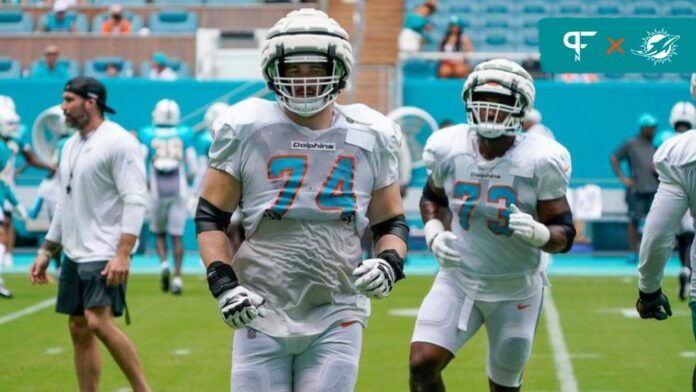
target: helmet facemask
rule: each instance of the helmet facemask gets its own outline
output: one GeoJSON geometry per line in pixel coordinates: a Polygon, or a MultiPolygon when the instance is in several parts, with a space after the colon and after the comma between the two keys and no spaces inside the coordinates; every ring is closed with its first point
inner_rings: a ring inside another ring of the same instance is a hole
{"type": "Polygon", "coordinates": [[[489,82],[484,85],[476,86],[470,94],[465,99],[468,123],[478,134],[485,138],[496,138],[505,135],[510,136],[516,134],[518,129],[522,126],[525,110],[528,105],[520,94],[493,82],[489,82]]]}
{"type": "MultiPolygon", "coordinates": [[[[344,86],[347,73],[341,61],[331,55],[333,51],[330,46],[329,55],[310,53],[299,53],[286,56],[278,55],[275,60],[271,61],[265,71],[270,81],[269,86],[276,94],[279,102],[290,111],[302,117],[310,117],[319,112],[335,101],[340,91],[344,86]]],[[[282,47],[277,49],[282,52],[282,47]]]]}

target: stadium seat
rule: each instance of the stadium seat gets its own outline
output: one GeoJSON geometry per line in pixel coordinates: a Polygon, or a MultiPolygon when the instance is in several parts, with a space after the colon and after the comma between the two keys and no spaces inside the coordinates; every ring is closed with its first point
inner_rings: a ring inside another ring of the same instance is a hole
{"type": "Polygon", "coordinates": [[[166,10],[168,11],[155,12],[151,13],[148,18],[148,26],[152,34],[193,33],[195,32],[198,26],[198,15],[193,12],[188,12],[184,10],[166,10]]]}
{"type": "Polygon", "coordinates": [[[629,13],[637,17],[656,17],[662,15],[662,8],[660,4],[654,2],[644,1],[640,1],[638,2],[634,2],[629,5],[629,13]]]}
{"type": "Polygon", "coordinates": [[[693,17],[696,13],[696,6],[693,2],[681,1],[677,1],[670,4],[666,4],[666,15],[673,17],[693,17]]]}
{"type": "Polygon", "coordinates": [[[0,57],[0,78],[22,78],[22,68],[21,64],[19,60],[15,60],[9,57],[4,57],[0,57]]]}
{"type": "MultiPolygon", "coordinates": [[[[478,15],[479,11],[478,5],[472,2],[463,2],[459,3],[453,3],[449,5],[448,10],[449,13],[458,15],[461,17],[476,15],[478,15]]],[[[438,8],[438,14],[440,11],[438,8]]]]}
{"type": "Polygon", "coordinates": [[[644,81],[659,81],[662,79],[663,75],[662,73],[643,73],[641,75],[644,81]]]}
{"type": "Polygon", "coordinates": [[[593,16],[600,17],[616,17],[620,16],[625,13],[624,8],[621,3],[607,2],[601,2],[603,3],[592,4],[592,10],[593,16]]]}
{"type": "Polygon", "coordinates": [[[203,3],[203,0],[152,0],[153,4],[158,5],[166,5],[170,4],[181,5],[198,5],[203,3]]]}
{"type": "Polygon", "coordinates": [[[133,75],[134,67],[132,61],[125,60],[121,57],[116,56],[112,57],[99,57],[85,61],[83,71],[84,76],[88,76],[98,78],[107,78],[106,71],[108,65],[112,63],[115,64],[119,71],[118,78],[131,78],[133,75]]]}
{"type": "Polygon", "coordinates": [[[483,14],[494,15],[509,15],[515,13],[515,4],[513,3],[494,1],[486,2],[486,3],[482,10],[483,14]]]}
{"type": "Polygon", "coordinates": [[[537,29],[539,21],[541,18],[537,16],[530,16],[528,17],[522,17],[518,18],[519,27],[523,29],[537,29]]]}
{"type": "Polygon", "coordinates": [[[564,2],[557,5],[557,13],[559,17],[578,17],[585,16],[588,12],[587,8],[585,4],[580,2],[564,2]]]}
{"type": "MultiPolygon", "coordinates": [[[[85,14],[79,13],[72,11],[66,11],[66,17],[75,19],[75,32],[79,32],[84,33],[88,32],[88,23],[87,18],[85,14]]],[[[40,16],[37,22],[37,27],[41,27],[47,24],[50,12],[40,15],[40,16]]],[[[55,30],[51,32],[60,32],[55,30]]]]}
{"type": "Polygon", "coordinates": [[[516,50],[516,35],[509,30],[505,29],[492,29],[486,31],[484,36],[476,50],[482,52],[508,52],[516,50]]]}
{"type": "MultiPolygon", "coordinates": [[[[57,59],[58,64],[57,66],[61,68],[65,68],[69,79],[79,75],[79,65],[77,61],[64,58],[57,59]]],[[[29,70],[29,77],[37,77],[37,70],[45,64],[43,59],[32,61],[29,70]]]]}
{"type": "Polygon", "coordinates": [[[487,29],[497,29],[495,28],[504,29],[508,29],[514,26],[514,22],[518,21],[518,19],[509,18],[503,17],[488,17],[483,19],[483,27],[487,29]]]}
{"type": "Polygon", "coordinates": [[[266,3],[262,0],[204,0],[206,4],[210,4],[233,5],[242,5],[257,4],[261,4],[266,3]]]}
{"type": "Polygon", "coordinates": [[[520,9],[520,14],[525,15],[536,15],[541,17],[550,16],[553,14],[554,10],[552,6],[553,2],[524,1],[520,9]]]}
{"type": "Polygon", "coordinates": [[[521,33],[520,50],[527,52],[533,51],[535,52],[539,50],[539,42],[538,29],[524,29],[521,33]]]}
{"type": "Polygon", "coordinates": [[[13,9],[11,10],[0,10],[0,34],[5,33],[21,33],[33,31],[34,27],[33,20],[30,13],[25,13],[18,9],[13,9]]]}
{"type": "MultiPolygon", "coordinates": [[[[187,63],[179,59],[171,57],[167,57],[168,62],[168,66],[172,68],[176,72],[179,79],[189,78],[190,74],[190,69],[187,63]]],[[[147,78],[151,69],[151,65],[150,61],[144,61],[141,65],[139,69],[139,76],[143,78],[147,78]]]]}
{"type": "MultiPolygon", "coordinates": [[[[127,10],[123,10],[122,13],[123,18],[127,20],[131,23],[131,34],[136,34],[143,27],[142,18],[137,14],[127,10]]],[[[101,32],[101,26],[104,21],[108,19],[110,15],[109,11],[106,11],[99,14],[95,15],[92,22],[92,32],[98,33],[101,32]]]]}
{"type": "Polygon", "coordinates": [[[619,81],[623,78],[625,74],[619,73],[605,73],[607,74],[602,74],[602,79],[610,81],[619,81]]]}

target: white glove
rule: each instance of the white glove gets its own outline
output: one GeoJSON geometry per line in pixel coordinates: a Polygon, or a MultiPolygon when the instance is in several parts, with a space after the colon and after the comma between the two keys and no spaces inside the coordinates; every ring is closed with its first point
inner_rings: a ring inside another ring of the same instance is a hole
{"type": "Polygon", "coordinates": [[[199,196],[197,195],[194,195],[190,196],[187,202],[187,209],[190,215],[194,217],[195,217],[198,203],[199,196]]]}
{"type": "Polygon", "coordinates": [[[220,294],[217,299],[224,321],[232,328],[239,328],[248,325],[251,321],[257,317],[264,317],[266,314],[266,309],[261,307],[265,301],[262,297],[240,285],[232,289],[229,289],[220,294]]]}
{"type": "Polygon", "coordinates": [[[455,249],[455,244],[458,237],[452,231],[445,231],[444,226],[440,220],[432,219],[426,223],[424,229],[426,241],[428,248],[433,254],[440,265],[444,268],[454,267],[461,262],[461,254],[455,249]]]}
{"type": "Polygon", "coordinates": [[[509,219],[509,226],[514,235],[522,239],[536,247],[541,247],[547,244],[550,238],[550,231],[545,225],[534,220],[534,219],[530,214],[520,211],[516,205],[512,204],[510,206],[511,212],[509,219]]]}
{"type": "Polygon", "coordinates": [[[355,278],[355,285],[359,292],[368,297],[376,299],[386,298],[391,292],[396,277],[394,271],[387,261],[380,258],[374,258],[363,260],[358,267],[353,270],[353,275],[355,278]]]}
{"type": "Polygon", "coordinates": [[[26,209],[23,205],[19,204],[14,207],[14,209],[17,217],[21,220],[27,220],[28,216],[28,213],[26,209]]]}

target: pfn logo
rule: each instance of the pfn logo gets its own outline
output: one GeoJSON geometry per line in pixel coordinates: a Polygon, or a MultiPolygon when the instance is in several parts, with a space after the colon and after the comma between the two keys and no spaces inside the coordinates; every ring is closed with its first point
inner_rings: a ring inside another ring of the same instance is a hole
{"type": "Polygon", "coordinates": [[[566,33],[563,38],[563,42],[566,47],[573,50],[575,53],[575,62],[579,62],[581,58],[581,50],[587,47],[588,44],[581,42],[581,37],[591,37],[596,35],[597,31],[572,31],[566,33]]]}

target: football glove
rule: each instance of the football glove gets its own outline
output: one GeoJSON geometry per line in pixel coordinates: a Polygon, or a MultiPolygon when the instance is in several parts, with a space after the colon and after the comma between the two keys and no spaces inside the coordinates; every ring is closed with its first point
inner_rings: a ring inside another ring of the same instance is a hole
{"type": "Polygon", "coordinates": [[[385,250],[378,255],[378,258],[363,260],[358,267],[353,270],[353,275],[355,278],[355,285],[359,292],[370,298],[379,299],[386,298],[390,293],[395,282],[405,277],[403,273],[403,260],[395,250],[385,250]]]}
{"type": "Polygon", "coordinates": [[[221,311],[222,317],[227,324],[233,328],[240,328],[246,326],[253,320],[258,317],[265,317],[266,311],[262,306],[265,301],[261,296],[249,290],[242,286],[236,286],[235,288],[226,290],[216,298],[218,302],[221,311]]]}
{"type": "Polygon", "coordinates": [[[458,237],[452,231],[445,231],[444,226],[441,221],[434,219],[430,219],[426,224],[424,228],[426,243],[429,249],[433,254],[440,265],[444,268],[454,267],[461,262],[461,254],[455,249],[455,244],[458,237]]]}
{"type": "Polygon", "coordinates": [[[542,247],[548,243],[550,238],[550,231],[545,225],[534,220],[534,219],[530,214],[520,211],[518,207],[514,204],[510,204],[510,208],[511,212],[509,216],[509,226],[515,236],[516,236],[536,247],[542,247]]]}
{"type": "Polygon", "coordinates": [[[641,318],[646,319],[653,318],[659,320],[664,320],[673,315],[672,314],[671,307],[667,296],[663,294],[661,288],[653,293],[645,293],[639,290],[639,297],[636,303],[636,308],[641,318]]]}

